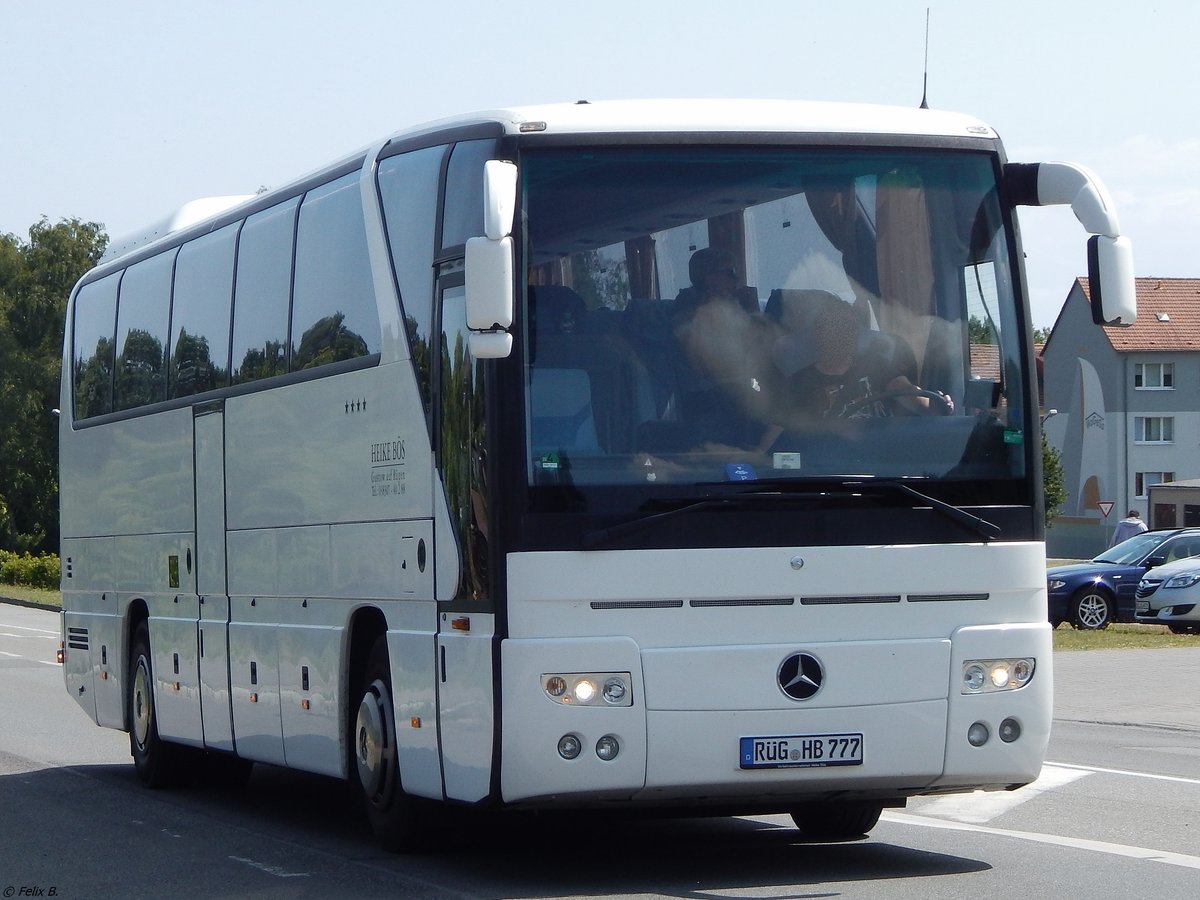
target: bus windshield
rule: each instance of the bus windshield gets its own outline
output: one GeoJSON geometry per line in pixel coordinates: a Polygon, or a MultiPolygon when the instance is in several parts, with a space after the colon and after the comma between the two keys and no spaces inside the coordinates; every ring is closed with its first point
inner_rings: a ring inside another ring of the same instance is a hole
{"type": "Polygon", "coordinates": [[[957,150],[675,146],[530,149],[521,155],[528,280],[521,334],[527,471],[530,485],[707,484],[732,481],[804,481],[854,476],[952,481],[1023,479],[1026,469],[1027,387],[1006,214],[997,197],[995,155],[957,150]]]}

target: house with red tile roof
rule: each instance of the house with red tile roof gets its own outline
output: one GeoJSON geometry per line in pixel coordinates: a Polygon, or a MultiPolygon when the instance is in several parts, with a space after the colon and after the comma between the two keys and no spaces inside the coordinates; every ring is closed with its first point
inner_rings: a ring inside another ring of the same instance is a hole
{"type": "MultiPolygon", "coordinates": [[[[1138,314],[1134,325],[1094,327],[1086,278],[1074,282],[1042,352],[1045,408],[1058,410],[1043,424],[1049,442],[1061,452],[1068,499],[1047,535],[1048,555],[1087,558],[1105,549],[1116,523],[1129,509],[1137,509],[1144,520],[1158,525],[1149,506],[1149,488],[1153,484],[1200,477],[1200,278],[1136,278],[1138,314]]],[[[1172,524],[1188,525],[1200,523],[1179,521],[1172,524]]]]}

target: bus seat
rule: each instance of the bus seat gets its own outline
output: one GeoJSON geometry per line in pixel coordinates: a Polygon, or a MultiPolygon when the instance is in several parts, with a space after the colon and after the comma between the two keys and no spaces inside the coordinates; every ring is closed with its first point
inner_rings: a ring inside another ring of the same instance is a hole
{"type": "Polygon", "coordinates": [[[592,403],[592,384],[587,371],[577,368],[533,368],[530,373],[530,402],[534,413],[531,424],[531,440],[534,451],[559,450],[599,453],[592,403]]]}

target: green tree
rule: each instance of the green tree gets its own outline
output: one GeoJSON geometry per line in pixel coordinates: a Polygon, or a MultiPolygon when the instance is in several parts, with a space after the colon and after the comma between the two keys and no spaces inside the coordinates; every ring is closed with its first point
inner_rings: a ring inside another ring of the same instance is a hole
{"type": "Polygon", "coordinates": [[[0,549],[21,551],[56,550],[58,541],[57,466],[57,421],[51,412],[57,406],[65,308],[68,295],[80,276],[95,265],[108,242],[102,226],[71,219],[51,225],[45,218],[30,228],[27,242],[13,235],[0,235],[0,549]]]}
{"type": "Polygon", "coordinates": [[[1067,498],[1067,492],[1060,452],[1048,443],[1044,431],[1041,436],[1043,467],[1043,481],[1045,516],[1046,526],[1051,528],[1051,521],[1067,498]]]}

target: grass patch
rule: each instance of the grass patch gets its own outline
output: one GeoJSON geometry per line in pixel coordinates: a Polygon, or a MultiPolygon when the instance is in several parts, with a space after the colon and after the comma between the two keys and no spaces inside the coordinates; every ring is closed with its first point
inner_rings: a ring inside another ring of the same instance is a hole
{"type": "Polygon", "coordinates": [[[1104,630],[1096,631],[1077,630],[1064,623],[1056,629],[1053,636],[1055,650],[1132,649],[1176,647],[1200,647],[1200,635],[1174,635],[1165,625],[1113,624],[1104,630]]]}
{"type": "Polygon", "coordinates": [[[61,592],[57,590],[50,590],[25,586],[8,584],[0,584],[0,597],[18,600],[50,606],[56,609],[61,609],[61,592]]]}

